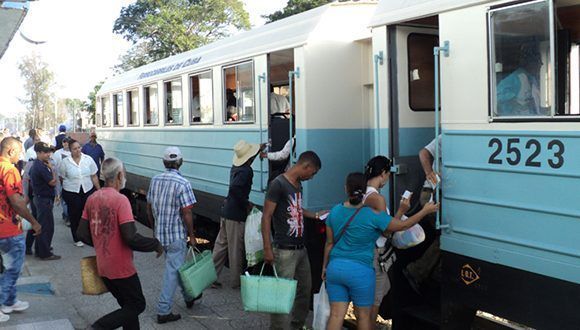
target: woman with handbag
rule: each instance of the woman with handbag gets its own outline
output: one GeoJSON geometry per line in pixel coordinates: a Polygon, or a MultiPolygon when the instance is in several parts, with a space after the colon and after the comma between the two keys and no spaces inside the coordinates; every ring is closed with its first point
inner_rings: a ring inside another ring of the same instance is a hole
{"type": "Polygon", "coordinates": [[[364,175],[360,173],[350,173],[347,178],[345,189],[349,199],[331,209],[327,222],[327,237],[322,274],[322,279],[325,280],[331,306],[330,318],[326,329],[341,329],[344,318],[350,301],[354,303],[358,324],[357,329],[371,329],[372,324],[370,315],[374,300],[375,280],[375,271],[373,267],[373,258],[376,240],[383,234],[406,229],[415,224],[428,214],[436,212],[439,204],[429,203],[419,212],[405,221],[389,216],[385,211],[378,213],[367,207],[363,207],[363,200],[366,183],[364,175]]]}

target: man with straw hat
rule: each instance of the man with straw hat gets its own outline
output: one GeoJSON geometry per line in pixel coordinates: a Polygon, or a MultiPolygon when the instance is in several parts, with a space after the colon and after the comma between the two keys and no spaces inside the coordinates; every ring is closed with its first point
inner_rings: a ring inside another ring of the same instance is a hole
{"type": "MultiPolygon", "coordinates": [[[[243,269],[243,264],[245,256],[244,237],[244,231],[246,218],[250,211],[253,205],[249,200],[252,185],[253,175],[253,171],[251,165],[258,154],[261,148],[259,144],[250,144],[243,140],[239,140],[234,147],[233,165],[230,171],[229,191],[222,207],[221,214],[220,229],[214,246],[213,255],[213,259],[218,276],[223,269],[226,259],[229,258],[229,264],[231,280],[231,288],[238,288],[240,285],[240,275],[243,269]]],[[[214,287],[222,286],[219,282],[215,282],[214,287]]]]}

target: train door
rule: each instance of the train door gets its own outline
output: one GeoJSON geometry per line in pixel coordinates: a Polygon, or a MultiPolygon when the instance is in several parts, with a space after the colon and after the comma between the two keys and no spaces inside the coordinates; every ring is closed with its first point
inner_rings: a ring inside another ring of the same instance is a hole
{"type": "Polygon", "coordinates": [[[434,80],[433,47],[438,45],[438,29],[409,26],[395,26],[389,28],[388,33],[389,40],[391,101],[390,108],[390,154],[396,169],[391,181],[391,207],[396,210],[401,197],[405,190],[413,192],[413,201],[416,206],[425,177],[418,156],[419,151],[434,138],[434,80]]]}
{"type": "MultiPolygon", "coordinates": [[[[268,128],[269,148],[271,152],[281,152],[294,131],[295,122],[292,117],[294,112],[293,105],[290,101],[294,92],[291,88],[290,77],[289,73],[294,71],[294,49],[287,49],[268,54],[268,112],[269,124],[268,128]]],[[[291,157],[283,152],[276,153],[274,159],[269,159],[269,177],[268,182],[284,171],[291,157]]],[[[295,151],[290,148],[290,153],[295,151]]]]}

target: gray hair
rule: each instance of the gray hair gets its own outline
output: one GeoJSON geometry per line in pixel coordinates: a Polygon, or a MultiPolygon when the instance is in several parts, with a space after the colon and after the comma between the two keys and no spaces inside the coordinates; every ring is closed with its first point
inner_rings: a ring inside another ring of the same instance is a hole
{"type": "Polygon", "coordinates": [[[124,166],[121,160],[118,159],[114,157],[109,157],[111,158],[108,158],[103,161],[101,170],[105,181],[106,182],[114,181],[118,174],[124,170],[124,166]]]}

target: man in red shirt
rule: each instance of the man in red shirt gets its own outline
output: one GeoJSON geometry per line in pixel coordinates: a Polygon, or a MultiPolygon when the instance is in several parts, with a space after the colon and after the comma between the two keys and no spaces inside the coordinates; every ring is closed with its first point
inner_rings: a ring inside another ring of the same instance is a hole
{"type": "Polygon", "coordinates": [[[25,254],[25,239],[20,222],[16,220],[16,213],[31,223],[35,235],[41,234],[41,226],[30,213],[25,202],[20,174],[14,165],[18,162],[22,149],[22,143],[14,137],[6,137],[0,144],[0,249],[5,269],[0,279],[1,288],[0,297],[0,322],[6,322],[9,318],[8,314],[14,311],[25,311],[29,306],[28,302],[16,300],[16,282],[20,274],[25,254]]]}
{"type": "Polygon", "coordinates": [[[157,251],[157,258],[163,253],[163,247],[157,239],[145,237],[138,235],[129,200],[118,191],[124,188],[126,181],[123,163],[115,158],[108,158],[102,164],[102,173],[105,180],[105,187],[92,194],[87,200],[77,232],[77,236],[85,243],[94,246],[96,254],[98,272],[108,289],[117,300],[121,308],[102,317],[92,325],[92,329],[115,329],[121,327],[125,329],[139,329],[139,323],[138,316],[145,310],[146,304],[141,285],[133,261],[133,250],[145,252],[157,251]]]}

